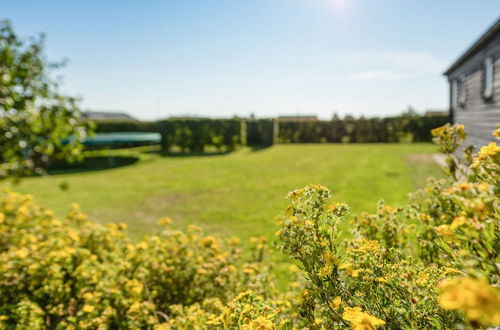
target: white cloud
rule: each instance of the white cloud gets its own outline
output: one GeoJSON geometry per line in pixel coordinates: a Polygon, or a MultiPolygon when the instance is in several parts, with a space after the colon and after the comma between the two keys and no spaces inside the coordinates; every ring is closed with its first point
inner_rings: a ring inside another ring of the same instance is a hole
{"type": "Polygon", "coordinates": [[[418,73],[395,72],[388,70],[372,70],[368,71],[365,71],[349,75],[348,78],[352,81],[397,81],[402,80],[411,79],[419,75],[418,73]]]}
{"type": "Polygon", "coordinates": [[[412,79],[424,75],[439,75],[445,67],[445,63],[429,54],[424,52],[364,52],[362,53],[355,53],[347,54],[341,59],[352,62],[361,67],[366,68],[365,70],[348,75],[348,79],[352,81],[395,81],[412,79]]]}

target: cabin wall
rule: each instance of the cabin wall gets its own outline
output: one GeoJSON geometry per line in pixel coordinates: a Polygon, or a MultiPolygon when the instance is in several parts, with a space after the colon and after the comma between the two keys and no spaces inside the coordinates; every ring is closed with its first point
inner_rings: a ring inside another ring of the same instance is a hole
{"type": "Polygon", "coordinates": [[[500,34],[498,34],[485,45],[474,55],[448,75],[450,83],[450,89],[452,81],[464,75],[466,83],[466,101],[464,106],[457,105],[454,109],[450,103],[451,115],[454,123],[464,124],[468,137],[464,145],[473,145],[479,147],[495,140],[492,134],[500,120],[500,34]],[[486,100],[483,96],[483,65],[485,58],[493,56],[494,64],[493,77],[493,95],[491,99],[486,100]]]}

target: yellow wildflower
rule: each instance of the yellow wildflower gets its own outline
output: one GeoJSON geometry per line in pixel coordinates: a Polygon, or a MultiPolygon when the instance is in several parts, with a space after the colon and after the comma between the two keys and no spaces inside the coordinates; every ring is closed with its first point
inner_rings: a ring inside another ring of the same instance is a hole
{"type": "Polygon", "coordinates": [[[201,243],[202,246],[211,248],[215,247],[217,243],[217,239],[215,237],[211,236],[207,236],[203,238],[200,243],[201,243]]]}
{"type": "Polygon", "coordinates": [[[141,309],[141,303],[137,301],[135,302],[129,307],[128,312],[129,313],[134,313],[141,309]]]}
{"type": "Polygon", "coordinates": [[[29,254],[29,250],[26,248],[22,248],[18,250],[17,250],[15,254],[16,254],[17,257],[22,259],[26,258],[29,254]]]}
{"type": "Polygon", "coordinates": [[[240,243],[240,239],[237,237],[233,237],[229,240],[229,244],[232,246],[235,246],[239,244],[240,243]]]}
{"type": "Polygon", "coordinates": [[[497,138],[500,138],[500,122],[498,125],[497,123],[497,128],[493,133],[492,135],[497,138]]]}
{"type": "Polygon", "coordinates": [[[249,323],[242,326],[242,329],[247,330],[269,330],[274,329],[274,326],[272,321],[262,316],[259,316],[259,317],[249,323]]]}
{"type": "Polygon", "coordinates": [[[297,189],[299,190],[295,190],[288,193],[287,197],[292,200],[297,201],[299,197],[301,197],[303,194],[304,189],[297,189]]]}
{"type": "Polygon", "coordinates": [[[462,216],[458,216],[460,217],[455,217],[450,227],[454,232],[457,228],[466,223],[466,218],[462,216]]]}
{"type": "Polygon", "coordinates": [[[457,190],[465,191],[470,190],[472,185],[467,182],[462,182],[460,183],[459,183],[455,186],[459,189],[457,190]]]}
{"type": "Polygon", "coordinates": [[[449,225],[441,225],[436,227],[435,226],[435,231],[441,236],[442,236],[445,241],[449,243],[453,242],[454,238],[454,232],[449,225]]]}
{"type": "Polygon", "coordinates": [[[331,273],[333,269],[331,266],[324,266],[318,271],[318,275],[321,277],[325,277],[331,274],[331,273]]]}
{"type": "Polygon", "coordinates": [[[342,301],[341,297],[337,296],[331,301],[330,301],[329,305],[332,309],[337,310],[340,306],[342,302],[342,301]]]}
{"type": "Polygon", "coordinates": [[[500,146],[497,146],[495,142],[493,142],[485,146],[483,146],[480,150],[479,155],[482,156],[486,156],[493,157],[500,153],[500,146]]]}
{"type": "Polygon", "coordinates": [[[451,267],[445,267],[444,270],[443,275],[445,275],[445,276],[449,274],[457,273],[461,273],[461,271],[451,267]]]}
{"type": "Polygon", "coordinates": [[[140,242],[136,245],[138,249],[142,249],[145,250],[149,247],[148,246],[147,242],[143,241],[141,242],[140,242]]]}
{"type": "Polygon", "coordinates": [[[91,305],[84,305],[83,307],[83,311],[87,313],[90,313],[95,310],[95,307],[91,305]]]}
{"type": "Polygon", "coordinates": [[[428,274],[425,272],[420,272],[418,275],[416,282],[417,285],[422,287],[426,285],[428,282],[429,274],[428,274]]]}
{"type": "Polygon", "coordinates": [[[485,281],[468,277],[457,277],[452,279],[447,279],[440,283],[439,287],[442,291],[439,297],[439,303],[442,308],[450,310],[458,310],[464,313],[469,320],[477,321],[484,324],[495,325],[500,324],[500,294],[500,290],[490,285],[485,281]]]}
{"type": "Polygon", "coordinates": [[[247,290],[247,291],[242,292],[237,295],[236,298],[233,299],[236,301],[238,301],[252,294],[252,291],[251,290],[247,290]]]}
{"type": "Polygon", "coordinates": [[[338,264],[339,260],[334,256],[332,252],[328,251],[323,254],[323,258],[327,266],[333,266],[337,264],[338,264]]]}
{"type": "Polygon", "coordinates": [[[188,225],[188,227],[187,227],[189,231],[200,232],[202,231],[201,227],[194,225],[188,225]]]}
{"type": "Polygon", "coordinates": [[[347,269],[351,268],[352,267],[352,263],[344,263],[340,265],[339,268],[340,270],[347,269]]]}
{"type": "Polygon", "coordinates": [[[344,312],[342,316],[343,319],[349,321],[351,325],[354,330],[369,330],[374,329],[378,326],[385,325],[385,321],[382,320],[370,315],[369,313],[362,312],[361,308],[357,307],[346,307],[344,312]]]}
{"type": "Polygon", "coordinates": [[[327,206],[327,211],[331,212],[336,209],[339,205],[339,203],[335,202],[333,202],[333,203],[327,206]]]}
{"type": "Polygon", "coordinates": [[[376,253],[379,252],[381,248],[379,243],[375,240],[366,240],[368,239],[361,238],[356,241],[357,244],[359,244],[356,248],[352,248],[351,251],[354,252],[360,252],[365,253],[372,252],[376,253]]]}
{"type": "Polygon", "coordinates": [[[67,233],[68,235],[73,241],[78,242],[80,241],[80,237],[77,231],[73,229],[68,229],[67,233]]]}
{"type": "Polygon", "coordinates": [[[173,222],[171,218],[167,217],[164,217],[160,219],[157,222],[158,225],[161,225],[166,226],[172,224],[172,222],[173,222]]]}
{"type": "Polygon", "coordinates": [[[385,277],[378,277],[374,279],[378,282],[385,283],[389,283],[389,280],[385,277]]]}
{"type": "Polygon", "coordinates": [[[254,269],[253,269],[249,267],[245,267],[244,269],[243,267],[243,273],[248,274],[253,274],[255,272],[254,269]]]}
{"type": "Polygon", "coordinates": [[[125,285],[125,290],[129,292],[133,295],[137,296],[141,294],[143,290],[143,284],[139,281],[137,279],[133,279],[128,281],[127,282],[125,285]]]}

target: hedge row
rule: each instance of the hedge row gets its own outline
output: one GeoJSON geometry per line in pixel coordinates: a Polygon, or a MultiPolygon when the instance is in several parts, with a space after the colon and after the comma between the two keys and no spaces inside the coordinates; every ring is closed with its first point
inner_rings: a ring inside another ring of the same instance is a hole
{"type": "Polygon", "coordinates": [[[162,134],[162,145],[164,150],[168,151],[175,147],[179,148],[184,152],[202,152],[208,147],[215,148],[220,151],[232,150],[238,145],[246,145],[269,146],[275,143],[305,143],[348,142],[431,142],[432,138],[430,133],[431,129],[446,124],[447,116],[435,116],[431,117],[410,115],[384,118],[359,118],[347,117],[343,119],[334,118],[330,121],[313,121],[279,122],[275,119],[170,119],[153,122],[98,122],[96,132],[157,132],[162,134]]]}
{"type": "Polygon", "coordinates": [[[213,147],[220,151],[224,151],[232,150],[238,145],[246,143],[242,139],[242,128],[241,121],[237,119],[169,119],[153,122],[119,122],[113,121],[97,123],[96,132],[100,133],[115,132],[159,132],[162,136],[162,146],[165,151],[169,151],[174,147],[180,148],[182,152],[199,152],[203,151],[208,147],[213,147]]]}
{"type": "Polygon", "coordinates": [[[279,122],[279,143],[309,143],[332,142],[362,142],[366,143],[375,142],[432,142],[432,137],[430,131],[434,128],[444,125],[447,121],[447,116],[434,116],[430,117],[422,116],[397,116],[399,117],[376,118],[359,118],[347,117],[343,119],[334,119],[330,121],[286,122],[279,122]]]}

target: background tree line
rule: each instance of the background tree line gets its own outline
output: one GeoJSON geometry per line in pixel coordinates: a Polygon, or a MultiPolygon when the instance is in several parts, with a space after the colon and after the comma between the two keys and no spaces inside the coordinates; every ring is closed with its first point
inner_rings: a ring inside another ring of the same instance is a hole
{"type": "Polygon", "coordinates": [[[277,119],[199,119],[195,118],[179,119],[168,119],[151,122],[118,122],[114,121],[97,123],[95,132],[159,132],[162,136],[162,147],[169,152],[173,147],[178,147],[184,152],[199,152],[204,150],[208,147],[214,147],[218,150],[233,150],[237,145],[269,146],[275,143],[369,143],[432,142],[431,130],[446,123],[448,119],[446,115],[432,116],[424,116],[412,113],[406,113],[399,116],[380,118],[376,117],[372,118],[346,116],[342,119],[335,116],[332,120],[304,121],[281,121],[277,119]]]}

